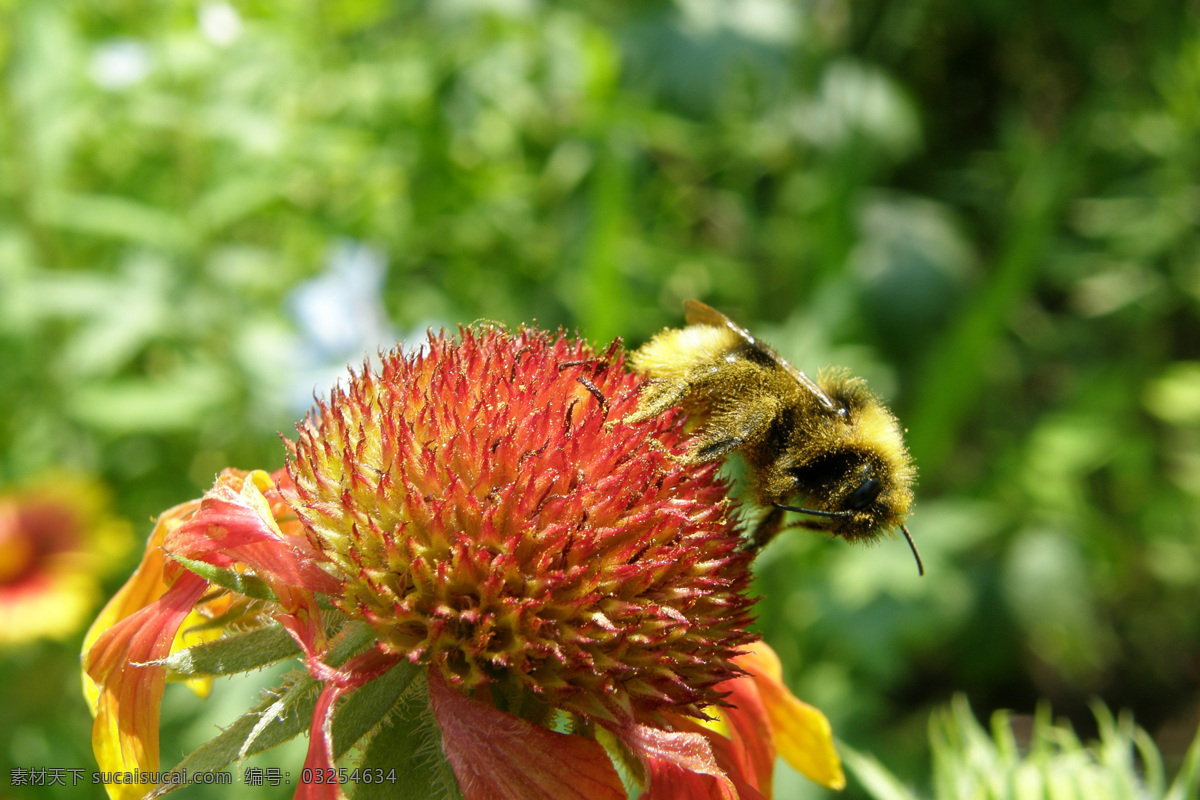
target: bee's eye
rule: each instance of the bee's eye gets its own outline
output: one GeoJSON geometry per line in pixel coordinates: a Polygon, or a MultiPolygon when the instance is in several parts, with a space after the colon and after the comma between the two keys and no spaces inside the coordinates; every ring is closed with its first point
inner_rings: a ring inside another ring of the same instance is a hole
{"type": "Polygon", "coordinates": [[[881,484],[875,478],[868,478],[859,485],[848,497],[846,501],[847,507],[853,510],[860,510],[864,508],[874,501],[878,496],[882,488],[881,484]]]}

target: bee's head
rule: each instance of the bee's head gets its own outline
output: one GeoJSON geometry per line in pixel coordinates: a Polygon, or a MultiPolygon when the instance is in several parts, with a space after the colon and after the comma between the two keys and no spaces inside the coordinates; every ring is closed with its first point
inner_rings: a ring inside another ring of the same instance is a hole
{"type": "Polygon", "coordinates": [[[872,460],[863,460],[848,470],[828,489],[827,510],[838,514],[831,529],[848,539],[873,539],[883,531],[898,527],[907,515],[912,499],[912,492],[906,484],[901,483],[887,466],[872,460]]]}
{"type": "Polygon", "coordinates": [[[802,508],[775,503],[776,507],[805,514],[815,518],[813,525],[850,541],[873,541],[884,532],[899,528],[907,538],[917,560],[919,569],[923,571],[920,559],[904,524],[913,500],[911,466],[906,461],[896,465],[873,454],[851,450],[830,453],[805,469],[796,472],[796,490],[807,495],[807,507],[802,508]]]}

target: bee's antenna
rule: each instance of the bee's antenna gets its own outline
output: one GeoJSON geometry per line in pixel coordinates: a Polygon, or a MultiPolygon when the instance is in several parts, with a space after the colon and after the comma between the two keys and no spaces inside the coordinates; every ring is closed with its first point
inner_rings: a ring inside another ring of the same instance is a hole
{"type": "MultiPolygon", "coordinates": [[[[774,502],[775,507],[782,510],[795,512],[825,518],[839,518],[849,515],[849,511],[834,512],[789,506],[774,502]]],[[[917,564],[919,576],[924,576],[924,566],[917,547],[905,525],[901,524],[900,528],[913,554],[917,564]]]]}
{"type": "Polygon", "coordinates": [[[849,511],[834,512],[783,505],[784,504],[774,503],[775,507],[782,510],[806,514],[814,516],[829,518],[839,518],[849,515],[849,511]]]}
{"type": "Polygon", "coordinates": [[[908,543],[916,561],[918,568],[919,576],[924,576],[924,569],[921,557],[911,536],[905,525],[901,524],[899,527],[903,533],[908,543]]]}

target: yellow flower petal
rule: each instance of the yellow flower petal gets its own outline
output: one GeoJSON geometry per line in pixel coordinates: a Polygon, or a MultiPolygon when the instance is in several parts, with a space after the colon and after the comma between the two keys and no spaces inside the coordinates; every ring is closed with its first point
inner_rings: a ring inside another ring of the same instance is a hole
{"type": "Polygon", "coordinates": [[[84,693],[93,715],[98,713],[99,688],[86,672],[86,665],[88,654],[102,634],[122,619],[148,605],[163,594],[168,587],[164,579],[165,559],[161,548],[167,532],[189,519],[199,507],[200,501],[195,500],[174,507],[161,515],[148,539],[141,563],[130,578],[107,603],[89,629],[84,639],[82,649],[85,665],[83,676],[84,693]]]}
{"type": "MultiPolygon", "coordinates": [[[[93,747],[100,771],[123,773],[157,772],[159,765],[158,723],[161,699],[167,671],[160,661],[183,648],[219,638],[224,628],[212,621],[224,618],[235,602],[235,596],[220,591],[199,602],[209,591],[208,581],[167,559],[165,553],[181,531],[211,499],[207,498],[182,504],[161,515],[148,540],[141,564],[99,615],[86,635],[83,650],[83,689],[94,717],[93,747]]],[[[269,516],[273,510],[256,484],[274,486],[268,473],[247,474],[227,469],[217,483],[237,494],[248,483],[251,496],[259,498],[269,516]]],[[[107,784],[108,793],[116,800],[143,796],[153,785],[107,784]]],[[[184,681],[196,693],[205,696],[212,684],[209,678],[184,681]]]]}
{"type": "MultiPolygon", "coordinates": [[[[166,566],[162,544],[168,532],[188,520],[200,505],[198,500],[176,506],[160,516],[149,538],[140,564],[133,574],[102,610],[86,634],[82,649],[82,678],[84,694],[95,720],[92,733],[93,750],[100,770],[110,772],[132,772],[157,769],[157,747],[155,743],[152,754],[139,732],[122,730],[118,698],[111,689],[100,686],[87,672],[93,661],[93,648],[104,633],[122,620],[157,600],[168,588],[164,573],[166,566]]],[[[142,797],[153,787],[145,784],[124,784],[108,783],[105,788],[112,800],[131,800],[142,797]]],[[[176,637],[171,649],[180,647],[180,639],[176,637]]]]}
{"type": "Polygon", "coordinates": [[[739,659],[738,664],[754,676],[768,714],[777,751],[789,764],[815,782],[832,789],[843,789],[846,782],[839,758],[834,747],[830,725],[823,713],[795,697],[781,681],[782,671],[778,658],[770,648],[760,642],[751,647],[751,651],[739,659]]]}
{"type": "MultiPolygon", "coordinates": [[[[184,621],[176,635],[170,650],[172,654],[183,649],[219,639],[224,634],[224,627],[203,627],[209,620],[205,615],[194,609],[184,621]]],[[[211,691],[213,678],[191,678],[182,683],[200,698],[207,698],[211,691]]]]}

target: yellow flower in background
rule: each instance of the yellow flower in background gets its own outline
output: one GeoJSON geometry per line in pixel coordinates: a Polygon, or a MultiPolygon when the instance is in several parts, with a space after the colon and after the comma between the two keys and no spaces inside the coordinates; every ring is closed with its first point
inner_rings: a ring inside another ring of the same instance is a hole
{"type": "Polygon", "coordinates": [[[101,771],[137,774],[135,783],[107,786],[113,798],[138,797],[174,782],[159,772],[158,720],[165,683],[248,671],[292,657],[303,665],[272,695],[175,766],[175,775],[215,770],[305,732],[310,739],[295,797],[333,800],[390,775],[421,796],[491,800],[619,800],[624,797],[753,800],[768,797],[776,751],[823,785],[840,787],[842,773],[823,715],[791,697],[778,681],[778,663],[750,630],[749,555],[741,550],[733,504],[715,466],[685,467],[666,453],[681,448],[682,417],[672,413],[642,425],[610,425],[635,405],[640,379],[625,371],[615,348],[600,356],[583,342],[535,330],[465,330],[459,339],[434,334],[420,351],[387,353],[378,372],[364,368],[300,425],[286,468],[273,473],[226,470],[202,500],[180,505],[161,516],[138,569],[94,623],[84,644],[85,690],[95,718],[92,742],[101,771]],[[180,638],[198,630],[209,642],[180,638]]]}
{"type": "Polygon", "coordinates": [[[97,482],[80,476],[48,475],[29,485],[0,492],[0,648],[40,638],[66,639],[81,630],[101,598],[100,579],[119,563],[134,541],[127,522],[109,515],[107,494],[97,482]]]}

